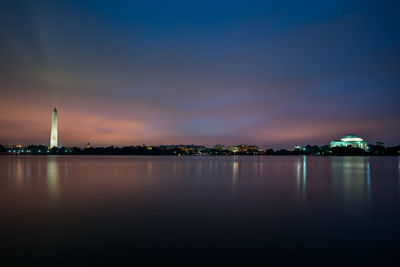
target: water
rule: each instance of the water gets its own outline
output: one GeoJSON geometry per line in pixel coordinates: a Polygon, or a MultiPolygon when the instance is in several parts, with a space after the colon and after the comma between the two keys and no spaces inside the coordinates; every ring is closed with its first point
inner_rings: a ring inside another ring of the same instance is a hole
{"type": "Polygon", "coordinates": [[[378,265],[399,263],[400,233],[400,157],[388,157],[223,156],[219,157],[115,156],[1,156],[0,162],[0,246],[3,262],[58,265],[62,263],[72,264],[83,263],[97,264],[136,263],[170,263],[190,265],[271,263],[312,264],[374,263],[378,265]]]}

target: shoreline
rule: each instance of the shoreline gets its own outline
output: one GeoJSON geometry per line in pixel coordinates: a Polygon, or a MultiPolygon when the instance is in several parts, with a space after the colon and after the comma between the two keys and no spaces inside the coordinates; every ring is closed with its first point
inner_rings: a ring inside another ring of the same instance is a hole
{"type": "Polygon", "coordinates": [[[0,158],[2,156],[157,156],[182,157],[233,157],[237,156],[250,157],[264,157],[262,156],[269,157],[273,156],[283,157],[287,156],[292,157],[296,156],[317,157],[344,157],[348,156],[355,157],[400,157],[400,155],[371,155],[367,154],[363,155],[354,154],[342,155],[337,155],[333,154],[329,155],[302,154],[292,154],[288,155],[284,154],[274,154],[270,155],[256,154],[252,155],[248,154],[232,154],[210,155],[184,155],[162,154],[66,154],[68,153],[62,154],[26,154],[11,153],[7,154],[0,154],[0,158]]]}

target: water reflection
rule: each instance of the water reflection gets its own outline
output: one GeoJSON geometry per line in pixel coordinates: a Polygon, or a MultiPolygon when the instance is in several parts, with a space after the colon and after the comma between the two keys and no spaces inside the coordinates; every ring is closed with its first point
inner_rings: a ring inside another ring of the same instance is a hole
{"type": "Polygon", "coordinates": [[[37,191],[40,192],[47,191],[47,195],[51,202],[56,200],[58,198],[60,189],[60,168],[64,170],[64,176],[68,176],[68,165],[67,161],[62,161],[57,157],[17,157],[9,158],[7,164],[7,181],[20,192],[24,194],[30,194],[37,191]],[[63,166],[59,164],[64,164],[63,166]]]}
{"type": "Polygon", "coordinates": [[[296,198],[299,204],[303,207],[304,207],[306,199],[307,181],[307,160],[306,156],[301,157],[303,158],[298,158],[295,163],[296,181],[296,198]]]}
{"type": "Polygon", "coordinates": [[[300,195],[301,183],[301,161],[299,160],[295,162],[296,176],[296,195],[298,196],[300,195]]]}
{"type": "Polygon", "coordinates": [[[149,192],[148,188],[164,191],[168,194],[167,188],[171,190],[192,190],[198,196],[206,196],[212,193],[222,197],[227,193],[241,199],[245,195],[268,199],[267,203],[280,203],[287,202],[293,205],[310,208],[315,204],[333,204],[337,207],[350,206],[361,206],[365,210],[370,206],[372,201],[377,205],[379,190],[390,187],[391,196],[387,193],[382,195],[400,199],[400,158],[336,157],[244,157],[238,156],[230,157],[110,157],[22,157],[4,158],[0,163],[0,171],[9,190],[35,195],[38,191],[38,198],[46,197],[46,201],[57,202],[62,192],[63,199],[68,197],[75,198],[77,194],[99,195],[112,191],[118,195],[130,190],[149,192]],[[390,180],[381,180],[382,175],[391,176],[390,180]],[[385,175],[381,171],[389,166],[390,170],[385,175]],[[379,179],[373,178],[379,172],[379,179]]]}
{"type": "Polygon", "coordinates": [[[369,206],[371,195],[371,175],[369,157],[342,157],[338,158],[334,157],[331,162],[332,184],[337,197],[340,197],[343,203],[347,205],[362,205],[366,201],[369,206]]]}
{"type": "Polygon", "coordinates": [[[50,157],[47,160],[47,187],[48,191],[49,199],[53,202],[57,200],[59,195],[59,179],[60,181],[59,172],[59,165],[58,167],[59,161],[56,159],[58,158],[50,157]]]}
{"type": "Polygon", "coordinates": [[[153,171],[153,161],[147,161],[147,177],[152,177],[153,171]]]}
{"type": "Polygon", "coordinates": [[[15,168],[15,176],[17,187],[20,189],[22,189],[24,185],[24,173],[23,164],[21,159],[19,159],[16,161],[15,168]]]}
{"type": "MultiPolygon", "coordinates": [[[[400,219],[400,157],[316,157],[312,156],[264,157],[167,157],[120,157],[64,156],[0,157],[0,207],[1,221],[0,234],[4,248],[11,247],[16,251],[23,251],[18,257],[30,259],[37,254],[40,258],[35,262],[48,262],[49,255],[58,255],[54,262],[67,259],[74,255],[89,255],[88,260],[94,260],[91,256],[106,251],[113,262],[126,254],[136,259],[141,255],[147,260],[152,257],[164,259],[172,256],[181,259],[182,255],[189,255],[183,262],[189,262],[194,258],[204,258],[207,253],[212,254],[205,262],[224,262],[229,258],[235,264],[237,254],[246,266],[251,258],[268,259],[274,256],[279,264],[284,257],[294,258],[294,266],[301,255],[315,259],[317,264],[323,259],[346,255],[354,256],[356,261],[381,252],[382,259],[397,257],[397,242],[400,238],[398,227],[400,219]],[[365,212],[372,195],[374,212],[365,212]],[[295,249],[299,253],[287,254],[295,249]]],[[[340,263],[349,261],[343,256],[340,263]]],[[[272,264],[276,261],[269,261],[262,265],[272,264]]]]}
{"type": "Polygon", "coordinates": [[[199,160],[196,165],[196,175],[197,177],[201,177],[202,176],[203,166],[203,161],[201,160],[199,160]]]}
{"type": "Polygon", "coordinates": [[[370,164],[369,159],[368,157],[367,168],[367,193],[368,207],[370,206],[371,196],[371,177],[370,164]]]}
{"type": "Polygon", "coordinates": [[[10,182],[10,184],[14,185],[19,190],[17,191],[22,191],[31,178],[31,171],[30,164],[25,162],[24,160],[18,157],[15,157],[8,165],[7,171],[8,173],[8,178],[10,182]]]}
{"type": "Polygon", "coordinates": [[[234,193],[236,190],[237,183],[238,179],[238,175],[239,163],[237,160],[237,156],[234,156],[234,159],[232,173],[232,192],[234,193]]]}
{"type": "Polygon", "coordinates": [[[305,204],[306,196],[307,177],[307,159],[305,155],[303,157],[303,181],[302,188],[303,186],[302,194],[302,202],[303,206],[305,204]]]}

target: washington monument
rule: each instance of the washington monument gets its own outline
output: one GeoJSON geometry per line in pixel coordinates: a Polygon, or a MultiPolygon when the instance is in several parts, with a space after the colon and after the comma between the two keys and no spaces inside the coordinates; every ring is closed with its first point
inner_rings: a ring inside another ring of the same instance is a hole
{"type": "Polygon", "coordinates": [[[50,144],[50,148],[57,147],[58,147],[58,114],[56,108],[54,108],[52,115],[52,122],[51,133],[50,144]]]}

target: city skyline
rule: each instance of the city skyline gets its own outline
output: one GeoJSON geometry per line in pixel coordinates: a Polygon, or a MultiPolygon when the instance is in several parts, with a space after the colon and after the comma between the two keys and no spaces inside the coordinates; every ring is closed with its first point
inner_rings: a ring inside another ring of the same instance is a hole
{"type": "Polygon", "coordinates": [[[221,1],[217,3],[168,2],[138,3],[122,1],[92,5],[89,1],[7,1],[0,12],[2,19],[0,30],[0,82],[2,103],[0,107],[0,144],[47,144],[51,120],[48,112],[55,106],[60,110],[58,127],[61,146],[83,146],[89,142],[96,146],[122,146],[142,144],[200,144],[210,146],[217,144],[252,144],[265,148],[290,148],[294,145],[316,144],[320,146],[350,133],[355,133],[371,143],[381,141],[388,145],[398,145],[400,141],[400,110],[397,103],[400,96],[399,36],[397,26],[400,22],[396,12],[400,4],[390,0],[383,5],[376,1],[271,2],[265,1],[221,1]]]}
{"type": "MultiPolygon", "coordinates": [[[[58,112],[55,107],[52,112],[51,128],[49,149],[53,148],[68,147],[81,147],[90,146],[90,141],[84,145],[66,145],[61,143],[58,137],[58,112]]],[[[239,143],[233,144],[217,143],[212,145],[208,144],[204,145],[204,144],[197,143],[187,144],[179,142],[175,144],[144,144],[142,145],[157,146],[187,146],[202,146],[210,148],[212,147],[223,146],[228,150],[230,150],[229,147],[235,147],[243,145],[248,146],[255,146],[252,144],[247,142],[238,144],[239,143]]],[[[350,139],[358,139],[350,141],[362,141],[365,147],[362,149],[367,149],[368,142],[363,140],[357,136],[353,134],[349,134],[342,138],[342,142],[340,141],[331,141],[329,146],[332,146],[332,143],[340,143],[341,146],[348,146],[341,143],[346,142],[350,139]]],[[[4,144],[11,147],[25,145],[46,145],[44,144],[25,144],[21,142],[19,142],[12,144],[4,144]]],[[[260,149],[269,149],[271,148],[286,149],[289,147],[274,147],[262,145],[256,145],[260,147],[260,149]]],[[[311,143],[303,144],[299,146],[295,144],[290,145],[290,149],[294,149],[297,147],[301,147],[307,145],[311,145],[311,143]]],[[[99,147],[103,146],[115,146],[115,144],[94,144],[99,147]]],[[[125,146],[125,147],[132,146],[137,146],[140,144],[130,144],[126,145],[116,145],[116,147],[125,146]]],[[[373,142],[369,142],[369,144],[380,143],[384,143],[380,141],[373,142]]],[[[320,146],[327,146],[327,144],[317,144],[320,146]]]]}
{"type": "MultiPolygon", "coordinates": [[[[360,148],[367,151],[368,149],[368,142],[364,140],[358,136],[353,134],[345,135],[340,141],[331,141],[329,145],[331,148],[337,146],[341,147],[345,147],[349,146],[360,148]]],[[[50,152],[50,149],[57,148],[65,147],[65,145],[60,145],[58,135],[58,113],[57,108],[54,108],[52,112],[51,128],[50,135],[50,141],[47,152],[50,152]]],[[[226,145],[221,143],[213,145],[212,148],[216,148],[218,150],[228,150],[232,152],[237,152],[242,150],[241,147],[246,147],[245,153],[250,146],[250,151],[263,151],[264,147],[261,146],[260,149],[256,146],[242,143],[243,144],[234,144],[226,145]]],[[[209,149],[211,145],[205,146],[201,144],[196,144],[192,143],[191,145],[182,143],[178,145],[174,144],[150,144],[147,148],[164,146],[167,147],[186,147],[191,146],[192,148],[197,146],[202,147],[209,149]]],[[[14,144],[7,144],[7,146],[12,147],[22,148],[21,142],[18,145],[14,144]]],[[[293,145],[292,150],[302,149],[302,146],[293,145]]],[[[90,142],[88,142],[85,148],[91,148],[90,142]]],[[[136,146],[132,144],[124,147],[136,146]]],[[[377,140],[376,144],[383,143],[377,140]]],[[[37,144],[29,144],[32,145],[39,145],[37,144]]],[[[112,143],[110,146],[114,146],[112,143]]],[[[74,147],[80,147],[75,145],[74,147]]],[[[282,150],[282,147],[278,148],[282,150]]],[[[325,144],[324,146],[329,146],[325,144]]],[[[270,149],[271,147],[267,148],[270,149]]]]}

